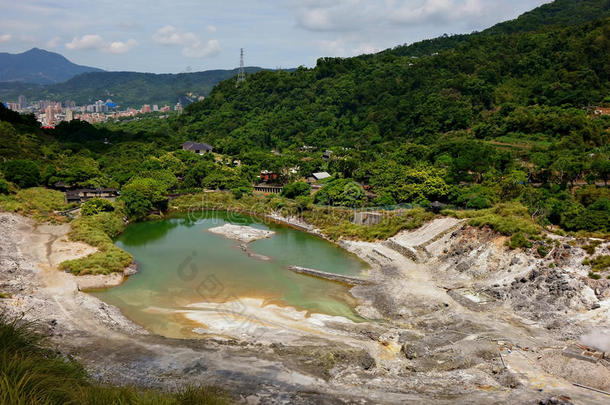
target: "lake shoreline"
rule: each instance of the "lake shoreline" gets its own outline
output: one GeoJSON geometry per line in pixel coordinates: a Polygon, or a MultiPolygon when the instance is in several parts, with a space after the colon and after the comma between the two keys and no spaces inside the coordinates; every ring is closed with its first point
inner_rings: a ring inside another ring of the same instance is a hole
{"type": "MultiPolygon", "coordinates": [[[[497,234],[439,219],[393,238],[395,243],[411,247],[419,254],[417,263],[382,242],[361,242],[340,240],[337,244],[369,263],[372,286],[355,286],[350,291],[361,302],[356,311],[372,321],[359,324],[333,324],[327,337],[313,337],[304,335],[291,342],[261,344],[245,340],[171,339],[150,334],[124,317],[118,309],[78,290],[74,276],[52,269],[56,260],[87,254],[86,246],[65,240],[68,228],[37,224],[22,216],[2,213],[0,219],[4,229],[0,286],[13,297],[0,300],[3,311],[35,321],[61,351],[75,356],[101,381],[167,388],[200,381],[220,385],[240,395],[262,398],[292,398],[292,402],[315,403],[327,397],[395,404],[416,401],[487,403],[491,400],[506,403],[520,403],[562,394],[584,403],[601,403],[604,396],[573,387],[571,381],[607,390],[610,376],[605,366],[562,357],[561,349],[593,326],[608,324],[610,291],[599,284],[594,293],[587,281],[580,248],[558,250],[573,298],[544,304],[529,300],[532,272],[547,267],[549,262],[520,251],[509,251],[497,234]],[[496,356],[501,347],[510,347],[512,354],[504,356],[505,369],[496,356]],[[467,301],[473,295],[487,297],[479,303],[467,301]],[[493,299],[494,290],[507,296],[503,300],[493,299]],[[536,391],[540,381],[545,381],[544,394],[536,391]],[[511,286],[510,280],[522,278],[527,281],[511,286]],[[544,321],[534,321],[544,313],[544,321]]],[[[538,285],[539,292],[550,296],[551,287],[550,280],[538,285]]]]}

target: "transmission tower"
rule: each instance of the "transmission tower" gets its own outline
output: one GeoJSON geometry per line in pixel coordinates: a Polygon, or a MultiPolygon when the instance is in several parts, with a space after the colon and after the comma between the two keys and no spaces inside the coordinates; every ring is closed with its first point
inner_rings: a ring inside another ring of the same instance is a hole
{"type": "Polygon", "coordinates": [[[241,83],[246,81],[246,78],[244,66],[244,50],[245,49],[241,48],[240,53],[240,66],[239,71],[236,82],[236,87],[241,83]]]}

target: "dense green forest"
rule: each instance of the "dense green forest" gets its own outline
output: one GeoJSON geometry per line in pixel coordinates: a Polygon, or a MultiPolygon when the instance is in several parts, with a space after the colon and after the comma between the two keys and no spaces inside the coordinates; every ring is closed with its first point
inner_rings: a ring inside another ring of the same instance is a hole
{"type": "MultiPolygon", "coordinates": [[[[191,93],[201,96],[207,96],[213,87],[222,80],[226,80],[237,75],[237,69],[230,70],[213,70],[189,73],[171,74],[161,74],[130,72],[93,72],[80,74],[63,83],[48,85],[41,85],[18,82],[10,82],[0,83],[0,99],[9,101],[16,100],[19,95],[24,95],[30,100],[44,100],[48,99],[58,101],[74,100],[78,105],[91,104],[100,99],[104,100],[111,99],[122,108],[132,107],[138,108],[145,104],[173,105],[180,99],[191,93]]],[[[249,74],[261,71],[259,67],[247,67],[245,73],[249,74]]]]}
{"type": "Polygon", "coordinates": [[[539,227],[553,225],[567,231],[610,232],[610,194],[606,185],[610,176],[610,115],[594,114],[595,106],[610,105],[610,25],[608,0],[571,1],[561,0],[480,33],[436,39],[355,58],[320,58],[315,68],[251,74],[238,88],[232,78],[217,85],[206,100],[189,105],[184,114],[164,120],[156,118],[94,126],[78,121],[58,125],[55,130],[43,131],[29,118],[0,108],[1,191],[8,194],[31,186],[53,186],[57,181],[80,187],[121,187],[125,216],[143,219],[150,211],[167,209],[166,195],[212,189],[231,190],[236,199],[250,194],[261,170],[276,171],[279,183],[288,184],[283,197],[296,200],[299,211],[318,206],[364,207],[408,204],[426,207],[436,200],[453,209],[452,215],[473,217],[473,222],[518,235],[513,246],[526,246],[539,227]],[[186,140],[210,142],[216,153],[203,156],[180,150],[180,144],[186,140]],[[315,195],[301,180],[318,171],[328,171],[332,176],[315,195]],[[510,226],[497,222],[507,217],[521,218],[510,226]]]}

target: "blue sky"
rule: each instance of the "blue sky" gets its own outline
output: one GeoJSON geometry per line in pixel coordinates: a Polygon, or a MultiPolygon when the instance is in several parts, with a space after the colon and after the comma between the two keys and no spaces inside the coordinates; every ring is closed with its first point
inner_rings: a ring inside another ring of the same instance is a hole
{"type": "Polygon", "coordinates": [[[0,51],[14,53],[37,47],[61,53],[76,63],[112,70],[128,70],[161,73],[172,73],[236,67],[239,62],[239,48],[245,48],[246,64],[272,68],[281,67],[314,66],[317,58],[323,56],[349,56],[371,52],[444,34],[465,33],[486,28],[498,22],[513,18],[550,0],[260,0],[213,1],[209,0],[99,0],[95,1],[79,0],[0,0],[0,51]]]}

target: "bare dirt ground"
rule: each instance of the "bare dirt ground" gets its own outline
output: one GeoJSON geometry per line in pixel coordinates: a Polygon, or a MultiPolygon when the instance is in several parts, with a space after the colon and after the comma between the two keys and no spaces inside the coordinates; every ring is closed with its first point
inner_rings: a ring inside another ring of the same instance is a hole
{"type": "MultiPolygon", "coordinates": [[[[343,241],[341,245],[370,263],[372,285],[354,286],[351,293],[359,299],[358,312],[371,321],[360,323],[326,322],[323,333],[310,333],[278,343],[277,339],[245,335],[243,339],[216,339],[176,340],[153,335],[126,319],[119,310],[79,290],[79,278],[56,270],[59,262],[94,252],[91,246],[67,241],[68,226],[38,225],[18,215],[0,214],[0,291],[11,293],[11,299],[0,299],[0,308],[14,315],[37,321],[57,348],[78,358],[95,377],[108,382],[173,388],[186,384],[217,384],[234,392],[237,399],[247,403],[438,403],[495,403],[534,404],[554,398],[560,403],[593,404],[609,403],[606,395],[571,385],[577,383],[610,391],[610,374],[606,360],[594,362],[563,356],[563,347],[576,343],[582,334],[610,326],[609,281],[587,279],[587,268],[581,265],[585,253],[562,240],[545,259],[529,252],[509,251],[499,236],[490,231],[471,228],[453,219],[439,219],[418,230],[399,234],[390,241],[374,243],[343,241]]],[[[607,250],[607,243],[597,249],[607,250]]]]}

